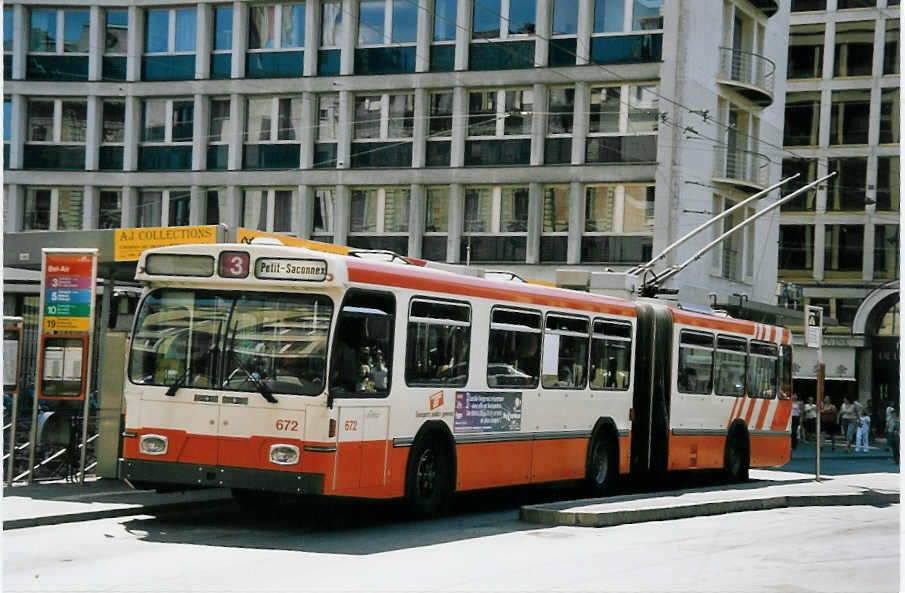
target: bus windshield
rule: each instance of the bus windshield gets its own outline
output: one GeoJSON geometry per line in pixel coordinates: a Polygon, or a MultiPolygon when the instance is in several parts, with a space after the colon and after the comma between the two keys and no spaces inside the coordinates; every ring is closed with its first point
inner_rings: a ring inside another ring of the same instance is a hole
{"type": "Polygon", "coordinates": [[[138,313],[129,366],[129,379],[136,384],[250,391],[259,391],[262,384],[275,394],[317,395],[324,391],[327,340],[333,307],[330,299],[322,295],[273,293],[236,293],[204,290],[162,289],[149,294],[138,313]]]}

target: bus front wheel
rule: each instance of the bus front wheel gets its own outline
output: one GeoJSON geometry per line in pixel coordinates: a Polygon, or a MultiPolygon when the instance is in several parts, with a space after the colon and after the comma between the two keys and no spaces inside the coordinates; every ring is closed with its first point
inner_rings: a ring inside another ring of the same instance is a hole
{"type": "Polygon", "coordinates": [[[450,460],[439,440],[434,436],[428,436],[418,441],[411,452],[406,481],[406,498],[414,513],[420,517],[432,517],[442,512],[449,503],[452,489],[450,460]]]}

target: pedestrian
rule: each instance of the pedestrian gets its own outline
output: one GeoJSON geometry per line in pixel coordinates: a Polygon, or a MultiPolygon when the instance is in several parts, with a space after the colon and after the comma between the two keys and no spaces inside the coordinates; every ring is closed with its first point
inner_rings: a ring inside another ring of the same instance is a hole
{"type": "Polygon", "coordinates": [[[839,409],[838,420],[841,427],[841,432],[845,441],[846,451],[850,453],[852,445],[855,440],[855,435],[857,426],[857,422],[860,415],[854,404],[846,397],[839,409]]]}
{"type": "Polygon", "coordinates": [[[863,450],[865,453],[869,451],[869,449],[870,414],[866,408],[861,413],[861,415],[858,420],[857,436],[855,446],[855,451],[863,450]]]}
{"type": "Polygon", "coordinates": [[[895,414],[895,408],[892,406],[887,406],[886,410],[885,419],[885,429],[887,441],[887,451],[892,451],[891,438],[891,433],[890,429],[892,420],[892,418],[895,414]]]}
{"type": "Polygon", "coordinates": [[[803,440],[807,441],[816,434],[816,428],[817,408],[813,397],[809,397],[804,406],[804,433],[803,440]]]}
{"type": "Polygon", "coordinates": [[[798,434],[801,429],[800,423],[801,415],[800,403],[796,394],[793,394],[791,398],[792,403],[791,414],[791,445],[793,450],[797,448],[798,440],[798,434]]]}
{"type": "MultiPolygon", "coordinates": [[[[824,435],[824,444],[827,437],[830,439],[831,446],[831,450],[835,450],[835,433],[839,430],[837,422],[837,409],[828,396],[824,398],[821,414],[821,431],[824,435]]],[[[823,448],[823,443],[818,443],[819,447],[823,448]]]]}
{"type": "Polygon", "coordinates": [[[887,426],[887,434],[888,442],[894,462],[899,466],[899,421],[897,416],[897,412],[893,409],[890,416],[890,420],[887,426]]]}

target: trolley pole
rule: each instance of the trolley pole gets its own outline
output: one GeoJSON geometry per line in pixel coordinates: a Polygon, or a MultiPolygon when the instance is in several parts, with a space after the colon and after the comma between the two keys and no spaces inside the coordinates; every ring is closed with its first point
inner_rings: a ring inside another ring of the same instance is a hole
{"type": "Polygon", "coordinates": [[[815,469],[816,481],[820,482],[821,436],[821,418],[823,406],[824,390],[825,365],[823,361],[822,348],[823,313],[822,307],[807,305],[805,309],[805,334],[806,346],[817,349],[817,384],[816,388],[817,404],[816,433],[816,465],[815,469]]]}

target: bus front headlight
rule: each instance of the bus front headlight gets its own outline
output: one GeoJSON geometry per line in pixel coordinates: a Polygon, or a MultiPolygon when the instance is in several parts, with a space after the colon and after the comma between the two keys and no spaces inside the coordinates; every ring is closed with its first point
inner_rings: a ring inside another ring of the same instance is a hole
{"type": "Polygon", "coordinates": [[[139,448],[142,453],[149,455],[163,455],[167,453],[168,447],[168,439],[166,436],[155,434],[146,434],[141,437],[139,448]]]}
{"type": "Polygon", "coordinates": [[[299,449],[296,445],[282,444],[275,444],[270,446],[270,452],[269,457],[271,462],[280,465],[293,465],[299,462],[299,449]]]}

